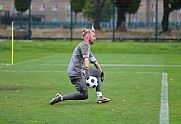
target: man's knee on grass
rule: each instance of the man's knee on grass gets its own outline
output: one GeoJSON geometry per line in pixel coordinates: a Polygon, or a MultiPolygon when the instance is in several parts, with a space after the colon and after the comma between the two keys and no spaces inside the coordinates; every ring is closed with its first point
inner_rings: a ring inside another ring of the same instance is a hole
{"type": "Polygon", "coordinates": [[[88,90],[84,90],[83,86],[82,88],[81,85],[77,84],[75,84],[75,88],[76,86],[77,91],[79,91],[81,95],[80,99],[83,100],[88,99],[88,90]]]}
{"type": "Polygon", "coordinates": [[[88,98],[88,91],[87,90],[85,91],[79,91],[82,95],[81,100],[89,99],[88,98]]]}

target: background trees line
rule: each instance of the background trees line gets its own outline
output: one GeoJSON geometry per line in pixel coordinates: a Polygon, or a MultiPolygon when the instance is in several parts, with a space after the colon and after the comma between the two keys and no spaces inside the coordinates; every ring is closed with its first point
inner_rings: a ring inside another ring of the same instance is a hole
{"type": "Polygon", "coordinates": [[[84,16],[88,18],[88,20],[94,23],[94,28],[100,30],[100,23],[101,21],[105,21],[109,22],[111,20],[113,13],[113,7],[116,6],[118,15],[117,16],[117,30],[124,31],[126,30],[125,24],[126,20],[126,14],[132,14],[136,13],[139,7],[141,0],[71,0],[71,3],[73,12],[75,12],[75,19],[78,12],[82,12],[84,16]]]}
{"type": "MultiPolygon", "coordinates": [[[[125,31],[126,29],[125,23],[126,21],[126,14],[135,14],[138,10],[140,6],[141,0],[70,0],[71,6],[72,11],[75,13],[74,21],[76,22],[76,17],[79,12],[82,12],[85,17],[94,24],[95,29],[100,30],[100,22],[103,21],[110,21],[112,17],[113,10],[113,6],[114,4],[117,9],[117,25],[116,29],[119,31],[125,31]]],[[[170,13],[174,10],[179,10],[181,7],[181,0],[163,0],[163,5],[164,11],[162,19],[162,32],[167,32],[168,30],[169,17],[170,13]]],[[[29,1],[31,4],[31,0],[14,0],[16,9],[18,11],[22,14],[24,12],[28,9],[28,5],[29,1]]]]}
{"type": "MultiPolygon", "coordinates": [[[[115,5],[117,9],[117,25],[116,29],[119,31],[125,31],[126,29],[125,23],[126,21],[126,14],[135,14],[138,10],[140,6],[141,0],[71,0],[72,8],[74,12],[78,12],[76,11],[78,7],[78,6],[74,4],[81,4],[81,10],[79,7],[79,12],[83,12],[83,15],[93,22],[96,29],[100,29],[100,24],[99,26],[100,21],[109,21],[111,18],[112,6],[115,5]]],[[[167,32],[169,27],[169,16],[172,11],[181,9],[181,0],[163,0],[163,5],[164,11],[162,19],[162,31],[159,33],[166,32],[167,32]]]]}

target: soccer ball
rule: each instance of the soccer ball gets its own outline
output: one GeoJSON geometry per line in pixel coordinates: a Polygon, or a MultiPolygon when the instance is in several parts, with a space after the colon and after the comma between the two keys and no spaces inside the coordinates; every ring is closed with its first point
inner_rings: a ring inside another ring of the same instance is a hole
{"type": "Polygon", "coordinates": [[[98,83],[98,79],[97,78],[93,76],[89,76],[86,81],[86,83],[88,87],[93,88],[97,87],[98,83]]]}

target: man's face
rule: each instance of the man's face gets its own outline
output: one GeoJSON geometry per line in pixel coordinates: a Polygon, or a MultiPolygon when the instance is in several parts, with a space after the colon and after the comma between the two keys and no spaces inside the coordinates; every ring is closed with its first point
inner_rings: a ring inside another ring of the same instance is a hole
{"type": "Polygon", "coordinates": [[[96,36],[94,32],[91,32],[89,36],[89,40],[90,44],[94,44],[95,39],[96,41],[96,36]]]}

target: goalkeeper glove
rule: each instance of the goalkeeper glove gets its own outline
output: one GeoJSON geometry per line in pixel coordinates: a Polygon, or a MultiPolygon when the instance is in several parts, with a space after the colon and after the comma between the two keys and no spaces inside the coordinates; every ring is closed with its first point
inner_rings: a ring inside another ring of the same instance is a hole
{"type": "Polygon", "coordinates": [[[104,72],[102,70],[101,75],[101,82],[103,82],[104,78],[104,72]]]}

